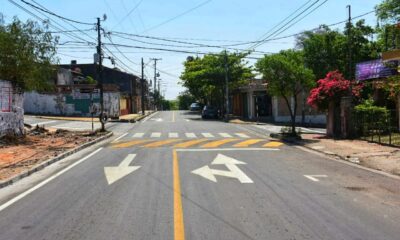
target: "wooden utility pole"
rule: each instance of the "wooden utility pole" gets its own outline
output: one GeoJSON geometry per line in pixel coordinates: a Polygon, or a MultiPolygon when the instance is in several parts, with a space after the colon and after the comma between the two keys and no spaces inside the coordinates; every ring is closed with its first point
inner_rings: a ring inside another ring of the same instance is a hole
{"type": "Polygon", "coordinates": [[[103,70],[102,61],[103,60],[101,44],[101,22],[100,18],[97,18],[97,25],[98,43],[97,50],[98,60],[98,64],[97,71],[99,83],[100,95],[100,113],[101,131],[105,131],[105,123],[106,117],[104,111],[104,106],[103,87],[103,79],[102,74],[103,70]]]}
{"type": "Polygon", "coordinates": [[[225,78],[225,99],[226,103],[225,116],[225,120],[228,121],[229,119],[229,81],[228,70],[229,72],[228,60],[227,51],[225,50],[224,60],[225,78]]]}
{"type": "Polygon", "coordinates": [[[143,57],[141,60],[141,103],[142,115],[145,115],[145,102],[144,85],[144,66],[143,57]]]}
{"type": "Polygon", "coordinates": [[[348,77],[349,79],[347,80],[352,80],[353,76],[352,67],[352,29],[350,28],[352,28],[351,5],[349,5],[347,6],[348,10],[348,64],[349,72],[348,77]]]}
{"type": "Polygon", "coordinates": [[[156,110],[155,98],[155,94],[157,89],[157,61],[162,60],[161,58],[151,58],[151,60],[154,60],[154,82],[153,95],[154,107],[155,109],[153,110],[156,110]]]}

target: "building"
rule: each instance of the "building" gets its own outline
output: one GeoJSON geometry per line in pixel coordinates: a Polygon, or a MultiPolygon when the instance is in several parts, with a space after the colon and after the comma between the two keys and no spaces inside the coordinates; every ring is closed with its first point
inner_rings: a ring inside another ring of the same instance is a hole
{"type": "MultiPolygon", "coordinates": [[[[103,78],[103,84],[113,84],[117,85],[120,93],[120,115],[123,115],[133,113],[137,113],[141,111],[141,90],[140,77],[121,71],[117,68],[113,68],[103,67],[102,80],[103,78]]],[[[86,77],[89,76],[94,79],[98,79],[97,72],[97,64],[79,64],[74,59],[70,64],[58,65],[62,68],[72,71],[79,72],[86,77]]],[[[145,87],[144,89],[146,97],[148,94],[148,84],[146,80],[144,83],[145,87]]]]}
{"type": "MultiPolygon", "coordinates": [[[[287,104],[283,98],[276,97],[269,95],[267,89],[268,81],[260,79],[251,79],[247,85],[240,87],[232,92],[231,99],[231,108],[230,112],[236,116],[245,119],[283,123],[287,123],[291,121],[290,113],[287,104]]],[[[304,92],[301,96],[301,98],[298,102],[296,122],[311,125],[322,125],[326,124],[326,114],[315,110],[306,104],[306,99],[308,95],[308,92],[304,92]]],[[[292,97],[289,102],[293,110],[294,107],[294,99],[292,97]]]]}
{"type": "MultiPolygon", "coordinates": [[[[59,65],[58,71],[54,80],[55,91],[46,93],[30,92],[25,93],[24,109],[27,113],[45,115],[80,116],[98,116],[100,113],[100,91],[98,87],[97,76],[97,64],[79,64],[75,61],[71,61],[71,64],[63,65],[59,65]]],[[[141,89],[140,80],[137,76],[123,72],[118,69],[103,67],[103,89],[104,109],[108,116],[112,118],[117,118],[121,115],[124,115],[141,111],[141,89]]],[[[147,81],[144,82],[145,96],[148,96],[148,86],[147,81]]]]}

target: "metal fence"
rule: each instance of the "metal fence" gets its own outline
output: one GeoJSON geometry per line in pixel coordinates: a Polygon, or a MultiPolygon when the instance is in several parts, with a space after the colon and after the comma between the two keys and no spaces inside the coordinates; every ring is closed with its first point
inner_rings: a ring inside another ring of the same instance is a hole
{"type": "Polygon", "coordinates": [[[354,119],[356,134],[357,137],[361,139],[381,144],[385,144],[395,146],[400,146],[400,134],[398,124],[398,120],[395,110],[391,110],[386,114],[373,115],[371,114],[354,114],[354,119]]]}

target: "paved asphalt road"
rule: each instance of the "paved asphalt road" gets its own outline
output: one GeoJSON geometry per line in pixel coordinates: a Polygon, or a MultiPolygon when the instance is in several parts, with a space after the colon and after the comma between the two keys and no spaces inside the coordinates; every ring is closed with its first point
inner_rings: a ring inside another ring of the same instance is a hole
{"type": "Polygon", "coordinates": [[[119,240],[130,239],[264,239],[342,239],[367,240],[400,239],[400,180],[374,173],[291,146],[272,141],[258,128],[248,125],[236,125],[215,121],[202,121],[197,115],[177,111],[157,113],[139,124],[118,123],[112,127],[115,135],[108,143],[101,143],[72,156],[10,186],[0,190],[0,240],[44,239],[48,240],[67,239],[119,240]]]}

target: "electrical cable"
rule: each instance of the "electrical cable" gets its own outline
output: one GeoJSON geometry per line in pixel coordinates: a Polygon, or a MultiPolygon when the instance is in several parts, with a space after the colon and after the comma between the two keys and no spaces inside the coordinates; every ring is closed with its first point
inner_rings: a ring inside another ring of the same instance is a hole
{"type": "Polygon", "coordinates": [[[114,27],[111,28],[113,29],[117,26],[121,24],[122,22],[126,20],[126,18],[130,17],[130,16],[133,12],[134,11],[136,10],[143,1],[144,0],[141,0],[136,3],[138,4],[134,4],[136,5],[121,19],[114,27]]]}
{"type": "Polygon", "coordinates": [[[173,17],[162,22],[147,29],[142,32],[142,33],[150,31],[155,29],[172,21],[189,13],[207,4],[213,0],[206,0],[195,6],[173,17]]]}
{"type": "Polygon", "coordinates": [[[68,18],[61,16],[53,12],[46,9],[44,9],[31,3],[27,2],[24,0],[19,0],[22,2],[36,9],[49,14],[51,15],[67,21],[73,22],[78,24],[89,25],[94,25],[93,23],[89,23],[78,21],[68,18]]]}
{"type": "MultiPolygon", "coordinates": [[[[263,38],[262,41],[264,41],[271,37],[272,36],[277,32],[281,30],[281,29],[285,27],[289,24],[294,21],[299,17],[309,10],[310,9],[321,0],[317,0],[314,2],[295,16],[295,17],[292,18],[282,26],[278,29],[276,30],[272,33],[267,35],[267,37],[263,38]]],[[[257,47],[259,45],[257,44],[250,46],[249,49],[253,49],[257,47]]]]}
{"type": "MultiPolygon", "coordinates": [[[[299,19],[293,23],[277,33],[271,36],[271,37],[275,37],[280,35],[280,34],[284,32],[288,29],[296,24],[308,16],[319,8],[327,2],[329,0],[326,0],[320,4],[313,9],[305,15],[303,16],[299,19]]],[[[262,45],[263,45],[264,42],[261,42],[255,46],[258,47],[262,45]]]]}

